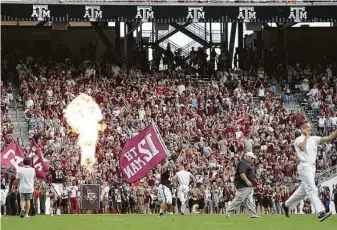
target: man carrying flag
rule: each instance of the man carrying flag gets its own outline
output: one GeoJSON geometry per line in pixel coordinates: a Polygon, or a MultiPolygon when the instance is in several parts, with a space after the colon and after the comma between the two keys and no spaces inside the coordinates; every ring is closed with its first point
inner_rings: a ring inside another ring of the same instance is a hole
{"type": "Polygon", "coordinates": [[[167,206],[173,205],[172,204],[172,199],[170,173],[169,169],[170,167],[174,167],[174,163],[170,161],[169,161],[165,163],[161,170],[160,183],[158,187],[157,195],[158,199],[161,203],[160,209],[159,216],[163,216],[165,211],[167,210],[167,206]]]}

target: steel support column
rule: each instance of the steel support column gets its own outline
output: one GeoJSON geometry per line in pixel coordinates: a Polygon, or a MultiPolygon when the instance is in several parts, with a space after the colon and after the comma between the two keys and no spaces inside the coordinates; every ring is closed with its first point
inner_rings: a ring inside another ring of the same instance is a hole
{"type": "Polygon", "coordinates": [[[243,23],[238,23],[238,43],[239,59],[239,68],[242,69],[244,68],[243,57],[242,59],[243,47],[244,40],[243,29],[243,23]]]}
{"type": "Polygon", "coordinates": [[[278,62],[276,63],[282,64],[283,68],[285,67],[285,47],[286,49],[285,45],[286,41],[285,42],[286,35],[286,29],[283,29],[284,25],[278,25],[277,28],[277,46],[276,48],[277,52],[277,56],[278,62]]]}
{"type": "MultiPolygon", "coordinates": [[[[209,25],[210,37],[210,44],[213,44],[213,40],[212,35],[213,37],[212,28],[212,24],[210,21],[209,25]]],[[[207,35],[206,31],[206,27],[205,30],[205,40],[206,38],[206,33],[207,35]]]]}
{"type": "Polygon", "coordinates": [[[220,27],[221,31],[219,32],[221,33],[220,36],[221,37],[220,41],[222,48],[226,49],[227,50],[229,49],[228,40],[228,24],[227,22],[223,22],[220,27]]]}
{"type": "Polygon", "coordinates": [[[230,39],[229,48],[229,52],[232,57],[234,56],[234,51],[235,43],[236,35],[237,23],[232,23],[231,28],[230,39]]]}
{"type": "Polygon", "coordinates": [[[133,29],[132,24],[133,23],[125,23],[126,25],[126,34],[125,39],[127,40],[126,42],[127,48],[126,46],[127,55],[126,53],[127,59],[127,63],[130,64],[128,65],[133,64],[134,55],[134,51],[136,47],[134,47],[134,40],[133,33],[129,33],[131,32],[129,30],[133,29]]]}
{"type": "Polygon", "coordinates": [[[264,52],[263,35],[263,31],[262,29],[259,31],[254,32],[257,34],[257,46],[258,58],[261,62],[262,65],[263,63],[264,56],[264,52]]]}
{"type": "Polygon", "coordinates": [[[120,28],[121,30],[120,25],[122,23],[118,22],[115,22],[115,48],[117,55],[121,56],[121,41],[120,28]]]}

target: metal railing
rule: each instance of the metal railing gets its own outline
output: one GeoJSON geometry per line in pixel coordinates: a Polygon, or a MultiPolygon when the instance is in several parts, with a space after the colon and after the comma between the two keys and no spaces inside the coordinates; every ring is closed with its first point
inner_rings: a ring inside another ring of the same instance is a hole
{"type": "Polygon", "coordinates": [[[202,39],[204,39],[207,43],[210,39],[210,33],[206,30],[208,29],[202,26],[197,23],[193,23],[191,24],[184,28],[186,28],[186,29],[202,39]]]}
{"type": "MultiPolygon", "coordinates": [[[[187,30],[194,34],[198,37],[206,41],[206,42],[210,42],[212,40],[213,43],[220,43],[221,41],[221,34],[219,30],[212,30],[212,32],[207,31],[205,28],[197,23],[193,23],[185,27],[187,30]]],[[[155,32],[151,30],[144,30],[142,31],[142,35],[144,38],[148,37],[150,42],[155,42],[157,41],[155,32]]],[[[168,30],[159,30],[158,33],[158,40],[162,38],[176,29],[170,25],[168,30]]]]}
{"type": "Polygon", "coordinates": [[[317,181],[320,183],[322,183],[332,178],[337,176],[337,165],[334,166],[329,168],[321,172],[317,173],[316,174],[315,176],[317,181]]]}
{"type": "Polygon", "coordinates": [[[293,100],[298,104],[300,109],[299,109],[305,118],[305,120],[309,121],[309,122],[311,125],[313,133],[316,134],[318,133],[318,130],[317,123],[314,123],[312,118],[308,113],[309,109],[306,104],[305,106],[300,98],[301,97],[301,93],[294,93],[292,96],[293,100]]]}
{"type": "Polygon", "coordinates": [[[181,55],[186,57],[187,56],[189,55],[189,52],[184,49],[175,43],[170,40],[164,40],[163,42],[159,44],[160,46],[161,47],[166,50],[167,49],[167,45],[170,44],[171,51],[174,53],[176,50],[181,49],[181,55]]]}

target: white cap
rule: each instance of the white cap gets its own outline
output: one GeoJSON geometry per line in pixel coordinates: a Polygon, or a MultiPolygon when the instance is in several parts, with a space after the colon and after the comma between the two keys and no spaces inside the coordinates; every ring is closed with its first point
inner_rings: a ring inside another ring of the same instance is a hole
{"type": "Polygon", "coordinates": [[[249,157],[251,157],[255,159],[256,159],[256,157],[253,152],[247,152],[245,155],[249,157]]]}

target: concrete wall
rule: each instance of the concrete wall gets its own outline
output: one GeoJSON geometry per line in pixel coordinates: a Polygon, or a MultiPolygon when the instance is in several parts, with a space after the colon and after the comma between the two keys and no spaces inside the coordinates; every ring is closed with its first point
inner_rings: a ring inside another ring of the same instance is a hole
{"type": "MultiPolygon", "coordinates": [[[[302,60],[308,63],[314,62],[321,61],[322,57],[324,56],[331,60],[337,60],[337,54],[333,47],[337,47],[337,28],[327,27],[295,27],[286,29],[286,44],[287,50],[290,50],[292,55],[289,56],[289,60],[302,60]]],[[[277,28],[265,28],[263,32],[264,46],[265,48],[269,49],[275,46],[277,41],[277,28]]]]}
{"type": "MultiPolygon", "coordinates": [[[[61,45],[69,47],[71,52],[72,56],[77,56],[82,46],[87,46],[94,41],[96,45],[97,43],[96,55],[99,60],[102,56],[105,49],[105,45],[101,41],[99,37],[96,33],[93,27],[71,28],[71,27],[64,31],[60,30],[54,30],[50,27],[28,27],[6,26],[1,26],[1,39],[3,47],[8,46],[16,46],[16,47],[28,50],[32,52],[37,49],[50,49],[50,51],[54,51],[61,45]]],[[[114,35],[115,37],[114,27],[103,30],[111,42],[114,44],[114,35]]]]}

